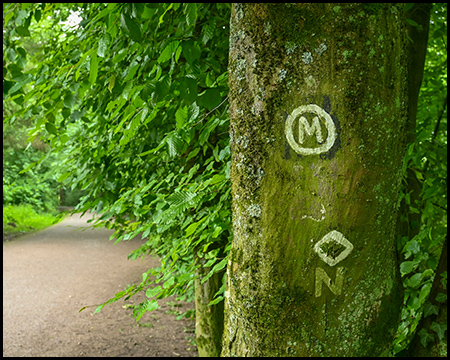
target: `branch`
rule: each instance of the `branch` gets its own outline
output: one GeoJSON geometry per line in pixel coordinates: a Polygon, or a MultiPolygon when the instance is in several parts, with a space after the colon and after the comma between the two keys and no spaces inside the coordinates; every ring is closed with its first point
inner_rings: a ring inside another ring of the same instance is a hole
{"type": "Polygon", "coordinates": [[[207,116],[208,116],[216,110],[228,100],[228,95],[220,104],[210,111],[204,115],[202,119],[192,126],[194,127],[199,124],[199,123],[204,121],[207,116]]]}
{"type": "MultiPolygon", "coordinates": [[[[437,132],[438,132],[441,120],[443,116],[444,111],[447,105],[447,95],[446,95],[443,106],[441,108],[438,114],[438,118],[434,130],[432,134],[431,143],[433,143],[437,136],[437,132]]],[[[427,158],[423,168],[423,173],[425,173],[426,172],[428,168],[429,162],[428,158],[427,158]]]]}

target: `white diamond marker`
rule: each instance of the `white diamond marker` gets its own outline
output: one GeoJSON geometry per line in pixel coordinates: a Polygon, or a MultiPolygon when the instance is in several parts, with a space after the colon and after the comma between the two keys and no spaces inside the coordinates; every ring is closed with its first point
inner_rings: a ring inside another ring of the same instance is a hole
{"type": "Polygon", "coordinates": [[[346,258],[350,254],[353,249],[353,245],[338,231],[334,230],[324,236],[320,241],[315,244],[314,249],[322,260],[330,266],[334,266],[346,258]],[[333,242],[342,245],[345,249],[339,253],[337,257],[330,256],[329,251],[323,249],[327,247],[333,246],[333,242]]]}

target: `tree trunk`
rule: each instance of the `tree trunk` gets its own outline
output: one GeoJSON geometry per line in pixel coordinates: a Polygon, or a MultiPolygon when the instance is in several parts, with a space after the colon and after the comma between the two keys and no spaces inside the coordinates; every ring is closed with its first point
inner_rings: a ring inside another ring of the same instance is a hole
{"type": "Polygon", "coordinates": [[[402,5],[382,4],[305,4],[291,5],[248,4],[232,6],[229,67],[230,141],[232,150],[233,240],[227,270],[227,285],[222,356],[373,356],[388,353],[397,325],[402,296],[395,250],[395,234],[402,160],[404,156],[409,99],[408,95],[405,23],[402,18],[402,5]]]}
{"type": "MultiPolygon", "coordinates": [[[[201,266],[197,271],[197,277],[195,281],[195,294],[196,316],[196,337],[198,353],[200,357],[220,357],[222,337],[224,325],[224,302],[222,301],[215,305],[208,305],[214,298],[214,296],[221,287],[224,271],[214,274],[202,284],[202,279],[209,273],[212,268],[201,266]]],[[[202,265],[205,263],[205,259],[197,258],[197,261],[202,265]]]]}

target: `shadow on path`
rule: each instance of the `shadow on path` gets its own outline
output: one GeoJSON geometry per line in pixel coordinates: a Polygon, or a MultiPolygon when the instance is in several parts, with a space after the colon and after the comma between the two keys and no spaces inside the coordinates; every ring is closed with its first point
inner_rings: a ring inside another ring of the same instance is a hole
{"type": "MultiPolygon", "coordinates": [[[[132,311],[123,305],[143,302],[145,294],[138,294],[126,302],[122,300],[106,306],[100,313],[94,315],[95,306],[78,313],[83,306],[103,303],[128,285],[141,281],[143,272],[158,265],[158,259],[147,257],[132,261],[126,259],[129,253],[139,247],[142,240],[135,239],[117,244],[108,240],[113,231],[105,229],[87,229],[86,221],[92,216],[76,214],[46,229],[3,244],[3,356],[197,356],[185,338],[195,335],[182,330],[194,328],[193,322],[188,320],[177,321],[173,316],[164,312],[171,309],[166,302],[159,311],[144,314],[139,327],[131,315],[132,311]]],[[[178,310],[194,307],[185,305],[178,310]]]]}

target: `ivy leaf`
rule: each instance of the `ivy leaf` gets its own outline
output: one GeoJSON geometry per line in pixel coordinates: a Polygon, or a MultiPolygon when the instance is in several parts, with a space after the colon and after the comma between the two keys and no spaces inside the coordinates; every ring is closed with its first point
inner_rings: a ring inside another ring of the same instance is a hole
{"type": "Polygon", "coordinates": [[[401,262],[400,267],[401,275],[403,276],[411,272],[415,268],[416,264],[414,261],[406,261],[402,263],[401,262]]]}
{"type": "Polygon", "coordinates": [[[439,307],[428,302],[424,305],[424,310],[423,317],[425,318],[433,314],[436,315],[438,315],[439,311],[439,307]]]}
{"type": "Polygon", "coordinates": [[[431,289],[432,284],[431,282],[423,285],[419,294],[419,299],[422,303],[425,299],[429,294],[431,289]]]}
{"type": "Polygon", "coordinates": [[[121,25],[126,34],[129,35],[132,40],[138,43],[142,43],[142,35],[140,27],[137,23],[126,14],[125,13],[121,13],[121,25]]]}
{"type": "Polygon", "coordinates": [[[432,342],[434,339],[434,337],[423,328],[417,333],[420,339],[421,344],[425,347],[427,347],[428,343],[432,342]]]}
{"type": "Polygon", "coordinates": [[[430,327],[430,328],[436,332],[440,341],[442,341],[444,337],[445,333],[445,332],[447,329],[447,325],[445,324],[438,324],[435,322],[433,322],[430,327]]]}

